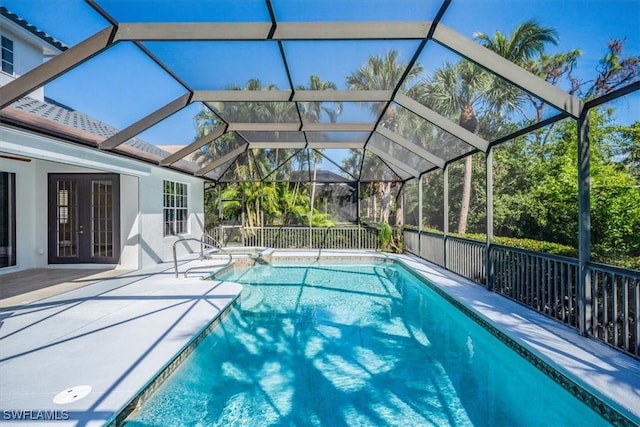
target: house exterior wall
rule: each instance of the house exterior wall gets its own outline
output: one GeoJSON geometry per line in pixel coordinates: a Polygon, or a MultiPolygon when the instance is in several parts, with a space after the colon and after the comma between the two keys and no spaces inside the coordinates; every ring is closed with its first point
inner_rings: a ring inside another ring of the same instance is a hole
{"type": "Polygon", "coordinates": [[[38,257],[35,252],[36,244],[36,196],[34,192],[36,173],[35,175],[36,167],[33,161],[29,162],[0,158],[0,171],[14,173],[16,177],[15,185],[16,195],[16,242],[18,243],[16,247],[16,259],[17,265],[14,267],[8,267],[0,269],[0,275],[4,272],[15,271],[19,269],[35,268],[38,264],[36,262],[38,257]]]}
{"type": "MultiPolygon", "coordinates": [[[[173,236],[163,237],[164,226],[163,209],[163,192],[164,180],[169,180],[187,185],[189,214],[188,233],[180,236],[186,238],[200,238],[204,231],[204,181],[200,179],[166,169],[154,168],[149,176],[141,178],[141,186],[144,190],[140,195],[142,241],[141,262],[143,266],[151,265],[163,261],[173,261],[173,243],[178,239],[173,236]]],[[[177,256],[189,252],[185,245],[177,246],[177,256]]],[[[198,243],[191,242],[187,245],[191,251],[199,249],[198,243]]]]}
{"type": "MultiPolygon", "coordinates": [[[[0,275],[20,270],[47,266],[47,183],[49,173],[118,173],[120,177],[120,204],[121,256],[116,268],[127,269],[137,269],[173,260],[172,249],[176,237],[163,237],[163,183],[165,179],[188,185],[189,233],[182,236],[200,238],[204,227],[204,204],[203,200],[204,180],[137,161],[56,140],[50,138],[11,128],[0,127],[0,171],[16,173],[16,266],[0,269],[0,275]],[[17,157],[23,160],[10,159],[1,155],[17,157]]],[[[189,250],[198,250],[200,245],[191,243],[189,250]]],[[[178,254],[185,254],[188,250],[182,247],[178,254]]]]}
{"type": "MultiPolygon", "coordinates": [[[[37,39],[32,35],[0,16],[0,20],[3,25],[0,28],[0,34],[12,40],[14,44],[14,74],[10,75],[0,70],[0,87],[14,80],[39,65],[43,63],[42,42],[36,45],[37,39]]],[[[39,88],[27,96],[43,101],[44,99],[44,88],[39,88]]]]}
{"type": "MultiPolygon", "coordinates": [[[[188,234],[179,237],[200,238],[203,232],[204,224],[203,180],[143,162],[92,149],[60,140],[7,126],[0,125],[0,171],[14,173],[16,189],[16,266],[0,268],[0,275],[21,270],[48,266],[48,225],[47,221],[48,177],[49,173],[117,173],[120,177],[120,257],[116,268],[131,270],[173,260],[173,244],[178,238],[174,236],[163,237],[163,197],[164,179],[188,185],[188,207],[189,217],[188,234]]],[[[5,17],[0,15],[0,33],[13,41],[14,74],[0,72],[0,86],[7,84],[43,63],[46,56],[52,56],[60,53],[59,47],[48,43],[5,17]]],[[[198,243],[180,246],[180,254],[199,249],[198,243]]],[[[44,89],[40,88],[28,95],[40,101],[44,101],[44,89]]],[[[95,263],[72,266],[95,266],[95,263]]]]}

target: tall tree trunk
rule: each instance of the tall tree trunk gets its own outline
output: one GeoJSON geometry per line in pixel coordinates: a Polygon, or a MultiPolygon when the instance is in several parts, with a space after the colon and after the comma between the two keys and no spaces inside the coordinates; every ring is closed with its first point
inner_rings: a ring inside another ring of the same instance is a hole
{"type": "MultiPolygon", "coordinates": [[[[468,217],[470,208],[472,176],[472,171],[473,167],[472,160],[472,156],[468,155],[465,159],[465,168],[463,184],[463,192],[459,216],[458,229],[458,234],[466,234],[468,217]]],[[[468,104],[464,106],[459,118],[459,124],[468,131],[475,133],[478,127],[478,123],[472,105],[468,104]]]]}
{"type": "Polygon", "coordinates": [[[317,169],[317,165],[314,164],[313,178],[312,185],[310,201],[309,223],[310,227],[313,223],[314,206],[316,189],[317,169]]]}
{"type": "Polygon", "coordinates": [[[404,213],[405,189],[403,186],[402,191],[402,193],[396,198],[397,204],[395,223],[396,227],[402,227],[404,224],[404,213]]]}
{"type": "Polygon", "coordinates": [[[388,224],[390,214],[391,196],[391,182],[385,182],[380,185],[381,209],[381,215],[380,222],[382,223],[387,222],[388,224]]]}
{"type": "Polygon", "coordinates": [[[470,206],[470,202],[472,178],[472,156],[467,156],[465,160],[465,168],[463,186],[462,201],[460,209],[458,227],[457,233],[461,234],[466,234],[467,225],[470,206]]]}
{"type": "Polygon", "coordinates": [[[377,213],[377,194],[373,193],[373,195],[369,198],[373,198],[373,221],[371,222],[376,223],[377,221],[378,216],[377,213]]]}

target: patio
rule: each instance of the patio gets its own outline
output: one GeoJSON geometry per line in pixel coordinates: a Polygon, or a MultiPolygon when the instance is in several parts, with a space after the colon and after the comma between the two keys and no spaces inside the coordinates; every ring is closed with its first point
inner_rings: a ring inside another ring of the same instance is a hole
{"type": "Polygon", "coordinates": [[[89,285],[97,281],[127,273],[129,271],[103,268],[98,269],[76,268],[43,268],[23,271],[7,274],[2,276],[3,285],[0,289],[0,309],[23,305],[89,285]]]}
{"type": "MultiPolygon", "coordinates": [[[[100,280],[87,286],[29,304],[0,312],[2,318],[0,354],[0,373],[3,379],[0,389],[4,408],[19,411],[50,411],[63,419],[55,421],[55,425],[97,426],[114,419],[116,413],[126,405],[198,334],[236,298],[242,288],[236,284],[190,278],[175,279],[172,264],[163,264],[152,270],[134,272],[100,280]],[[87,396],[62,405],[52,402],[57,394],[71,388],[91,385],[91,391],[87,396]]],[[[275,251],[270,254],[271,261],[304,257],[316,260],[323,256],[352,259],[357,256],[395,258],[430,280],[482,319],[490,320],[496,328],[537,357],[611,405],[628,418],[616,418],[621,426],[640,421],[640,366],[629,357],[602,344],[580,336],[576,331],[501,297],[434,265],[413,256],[385,255],[371,251],[275,251]]],[[[181,269],[194,265],[192,261],[181,264],[181,269]]]]}
{"type": "MultiPolygon", "coordinates": [[[[20,412],[23,417],[36,417],[37,411],[50,411],[48,416],[58,418],[34,418],[41,421],[48,419],[59,425],[102,425],[111,419],[189,343],[233,302],[242,289],[238,284],[201,280],[199,276],[176,279],[172,263],[165,263],[144,271],[126,272],[108,277],[93,275],[79,287],[23,305],[4,307],[0,313],[0,392],[3,410],[20,412]],[[69,389],[82,390],[85,385],[90,385],[90,394],[64,404],[53,403],[55,395],[69,389]]],[[[179,266],[181,270],[197,265],[202,261],[182,261],[179,266]]],[[[12,425],[11,419],[4,413],[3,424],[12,425]]],[[[65,279],[82,275],[70,270],[65,279]]]]}
{"type": "Polygon", "coordinates": [[[1,266],[16,269],[68,263],[72,268],[42,268],[0,275],[2,409],[48,409],[53,395],[75,385],[92,385],[91,395],[68,406],[72,425],[98,425],[108,420],[214,317],[230,305],[241,289],[235,284],[175,278],[170,260],[173,241],[187,235],[191,243],[213,239],[214,245],[368,253],[383,247],[456,297],[461,305],[491,322],[546,363],[577,378],[626,416],[620,423],[640,423],[640,156],[638,134],[640,103],[640,42],[637,29],[638,0],[567,2],[548,7],[535,0],[517,3],[499,0],[405,0],[308,1],[303,9],[295,0],[223,0],[208,8],[196,1],[161,2],[75,1],[64,11],[57,5],[5,0],[0,15],[19,29],[2,35],[0,186],[3,205],[0,250],[1,266]],[[29,69],[16,73],[20,33],[47,45],[29,69]],[[69,191],[75,185],[100,189],[95,197],[69,191]],[[85,242],[75,266],[64,251],[79,248],[85,242]],[[100,263],[123,267],[101,269],[100,263]]]}

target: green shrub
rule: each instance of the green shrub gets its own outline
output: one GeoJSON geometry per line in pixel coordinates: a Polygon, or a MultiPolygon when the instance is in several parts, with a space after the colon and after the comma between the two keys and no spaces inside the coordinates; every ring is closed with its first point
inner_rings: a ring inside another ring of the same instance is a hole
{"type": "Polygon", "coordinates": [[[393,232],[391,227],[387,222],[383,222],[380,226],[379,232],[378,233],[380,245],[381,250],[388,250],[390,249],[393,232]]]}
{"type": "Polygon", "coordinates": [[[493,241],[497,244],[526,250],[576,258],[578,255],[577,249],[572,247],[556,243],[538,240],[517,238],[505,237],[495,237],[493,241]]]}
{"type": "MultiPolygon", "coordinates": [[[[578,250],[570,246],[560,244],[551,242],[531,239],[506,237],[495,236],[494,243],[505,246],[526,250],[576,258],[578,255],[578,250]]],[[[450,236],[483,242],[486,242],[486,234],[480,233],[471,233],[463,235],[455,233],[449,233],[450,236]]],[[[437,234],[443,234],[442,231],[434,229],[425,229],[424,231],[437,234]]]]}

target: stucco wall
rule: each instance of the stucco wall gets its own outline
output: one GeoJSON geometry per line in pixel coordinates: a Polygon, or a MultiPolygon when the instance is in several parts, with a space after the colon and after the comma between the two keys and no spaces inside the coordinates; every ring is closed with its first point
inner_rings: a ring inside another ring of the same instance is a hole
{"type": "MultiPolygon", "coordinates": [[[[0,158],[0,171],[16,173],[16,217],[17,266],[0,269],[0,275],[12,271],[47,266],[47,181],[49,173],[120,173],[120,195],[121,257],[117,267],[124,269],[136,269],[172,260],[172,247],[176,237],[163,237],[163,183],[165,179],[188,184],[189,233],[182,236],[198,238],[202,236],[204,224],[203,188],[205,183],[200,179],[145,163],[61,142],[15,129],[0,128],[0,152],[29,160],[25,161],[0,158]],[[82,166],[89,163],[91,167],[82,166]]],[[[181,248],[179,254],[187,253],[187,249],[181,248]]],[[[197,251],[198,244],[191,244],[197,251]]]]}
{"type": "MultiPolygon", "coordinates": [[[[0,28],[0,34],[12,40],[14,44],[14,76],[0,71],[0,86],[4,85],[41,64],[43,60],[42,48],[33,44],[15,32],[11,31],[4,25],[0,28]]],[[[28,95],[42,101],[44,98],[44,89],[40,88],[28,95]]],[[[6,19],[1,22],[5,24],[6,19]]]]}
{"type": "MultiPolygon", "coordinates": [[[[188,197],[189,218],[188,233],[179,236],[187,238],[200,238],[204,229],[204,210],[203,197],[204,185],[203,180],[165,169],[154,168],[149,176],[140,178],[142,190],[140,194],[141,220],[142,237],[141,246],[142,265],[147,266],[158,262],[169,261],[173,259],[172,250],[173,244],[178,238],[173,236],[163,237],[163,186],[164,180],[170,180],[187,185],[188,197]]],[[[178,245],[178,255],[187,253],[189,249],[178,245]]],[[[190,243],[189,247],[197,250],[198,244],[190,243]]]]}
{"type": "Polygon", "coordinates": [[[16,241],[20,243],[16,245],[16,266],[0,269],[0,273],[12,271],[19,269],[35,268],[38,264],[38,258],[43,258],[35,252],[36,244],[36,231],[35,227],[37,210],[36,207],[36,196],[34,191],[35,185],[35,173],[36,167],[35,162],[31,161],[30,162],[0,158],[0,171],[7,172],[15,174],[16,204],[16,241]]]}

